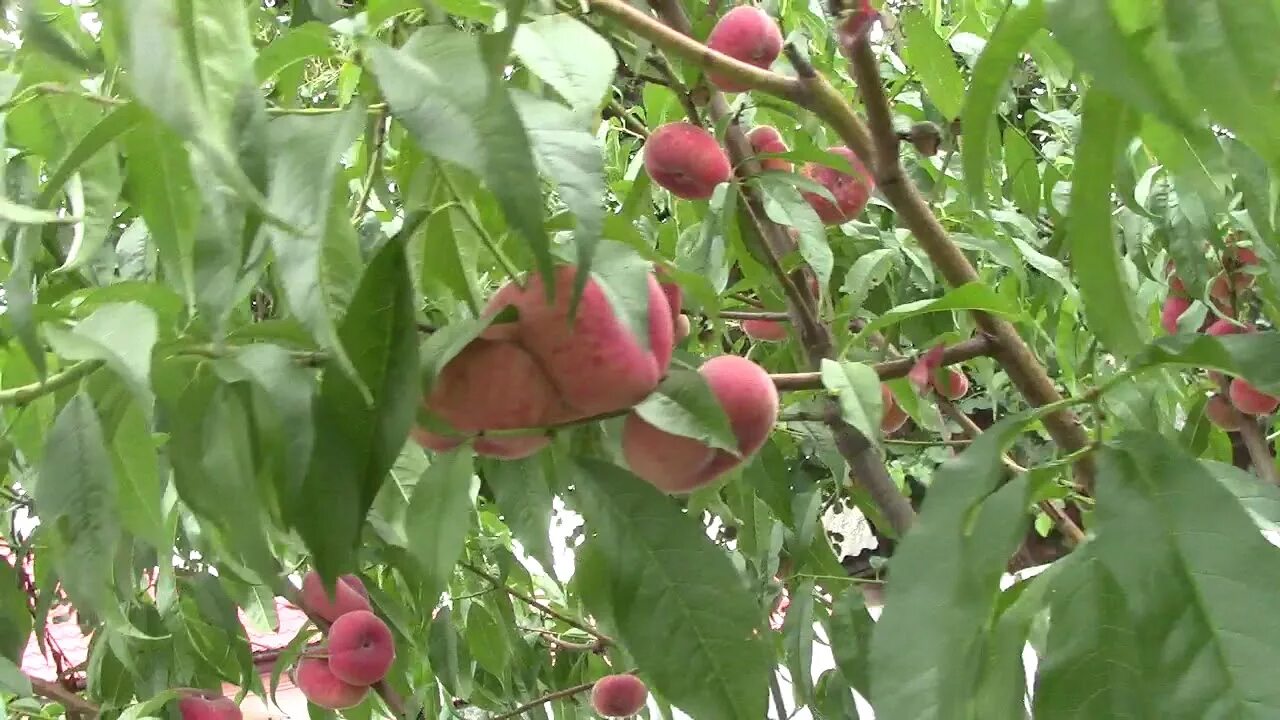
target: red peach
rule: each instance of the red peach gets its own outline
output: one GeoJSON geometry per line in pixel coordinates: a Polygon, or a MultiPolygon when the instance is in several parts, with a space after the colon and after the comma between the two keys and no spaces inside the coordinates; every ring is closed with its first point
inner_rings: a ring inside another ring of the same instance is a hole
{"type": "Polygon", "coordinates": [[[295,671],[294,680],[296,686],[313,705],[332,710],[348,709],[361,703],[367,692],[367,687],[349,684],[336,677],[331,671],[328,663],[324,658],[304,657],[299,663],[295,671]]]}
{"type": "Polygon", "coordinates": [[[1280,404],[1280,398],[1260,391],[1241,378],[1234,378],[1229,387],[1229,397],[1233,405],[1242,413],[1258,416],[1263,416],[1272,414],[1280,404]]]}
{"type": "Polygon", "coordinates": [[[806,164],[802,171],[804,175],[824,186],[836,200],[835,205],[829,199],[816,193],[803,193],[804,198],[814,209],[824,224],[838,225],[849,221],[861,213],[869,201],[875,182],[870,172],[855,153],[846,147],[840,146],[828,150],[845,158],[854,170],[853,176],[824,165],[811,162],[806,164]]]}
{"type": "Polygon", "coordinates": [[[1176,334],[1177,330],[1177,320],[1192,306],[1192,301],[1186,298],[1175,296],[1170,296],[1165,300],[1161,310],[1161,327],[1169,334],[1176,334]]]}
{"type": "Polygon", "coordinates": [[[646,704],[648,692],[644,683],[633,675],[625,674],[616,674],[603,677],[596,681],[592,688],[591,699],[593,708],[598,715],[608,718],[619,718],[631,716],[639,712],[646,704]]]}
{"type": "MultiPolygon", "coordinates": [[[[754,66],[766,69],[770,67],[781,52],[783,40],[778,24],[764,11],[752,6],[744,5],[735,7],[720,18],[707,38],[706,44],[709,48],[754,66]]],[[[710,72],[707,77],[714,85],[727,92],[739,92],[749,89],[749,86],[710,72]]]]}
{"type": "Polygon", "coordinates": [[[691,323],[688,316],[682,314],[677,316],[675,323],[674,333],[676,342],[681,342],[691,333],[691,323]]]}
{"type": "Polygon", "coordinates": [[[727,471],[741,464],[762,447],[777,420],[779,400],[775,385],[765,370],[751,360],[737,356],[724,355],[711,358],[698,369],[722,408],[738,443],[739,458],[725,451],[714,449],[694,438],[672,434],[653,426],[634,413],[627,416],[622,433],[622,448],[627,464],[635,474],[667,493],[686,493],[708,484],[727,471]]]}
{"type": "Polygon", "coordinates": [[[206,696],[188,695],[181,698],[178,703],[179,712],[182,720],[242,720],[243,716],[241,710],[229,697],[217,696],[211,692],[206,696]]]}
{"type": "Polygon", "coordinates": [[[770,342],[776,342],[786,340],[788,333],[786,325],[780,321],[760,319],[749,319],[742,321],[742,328],[746,335],[754,340],[770,342]]]}
{"type": "Polygon", "coordinates": [[[554,270],[555,299],[548,305],[542,276],[529,276],[523,289],[513,283],[504,286],[490,300],[484,312],[493,315],[512,305],[520,314],[513,331],[516,343],[533,358],[542,375],[547,378],[558,399],[558,409],[538,425],[552,424],[613,412],[635,405],[655,389],[668,368],[674,345],[672,313],[662,289],[654,274],[649,275],[648,349],[644,348],[619,319],[596,280],[588,280],[574,317],[569,316],[576,267],[567,264],[554,270]]]}
{"type": "MultiPolygon", "coordinates": [[[[772,126],[762,125],[754,128],[747,136],[755,152],[760,153],[784,153],[789,151],[778,130],[772,126]]],[[[793,163],[781,158],[766,158],[759,160],[762,170],[775,170],[785,172],[792,172],[794,168],[793,163]]]]}
{"type": "Polygon", "coordinates": [[[964,373],[953,368],[947,367],[936,371],[931,381],[934,390],[944,397],[950,400],[956,400],[965,396],[969,389],[969,380],[964,373]]]}
{"type": "Polygon", "coordinates": [[[1232,405],[1221,395],[1215,394],[1210,397],[1205,406],[1205,414],[1213,424],[1226,431],[1230,432],[1239,430],[1241,425],[1240,419],[1232,405]]]}
{"type": "Polygon", "coordinates": [[[883,434],[892,434],[901,428],[909,418],[908,414],[900,406],[892,392],[886,384],[881,384],[882,406],[882,416],[880,422],[880,428],[883,434]]]}
{"type": "MultiPolygon", "coordinates": [[[[329,622],[333,622],[349,612],[360,611],[369,611],[371,607],[366,597],[343,577],[339,578],[332,595],[326,588],[318,573],[310,570],[303,578],[300,594],[301,600],[307,610],[329,622]]],[[[359,589],[363,589],[362,582],[359,589]]]]}
{"type": "Polygon", "coordinates": [[[368,686],[383,680],[389,670],[395,657],[394,640],[388,625],[370,611],[355,611],[341,616],[331,627],[328,634],[329,669],[336,678],[353,685],[368,686]]]}
{"type": "Polygon", "coordinates": [[[704,129],[687,122],[674,122],[663,125],[652,132],[645,145],[644,164],[647,172],[655,183],[682,199],[709,199],[718,185],[728,181],[731,175],[731,166],[727,155],[714,137],[704,129]]]}
{"type": "Polygon", "coordinates": [[[1205,330],[1205,333],[1211,336],[1220,336],[1232,334],[1241,334],[1251,332],[1252,329],[1238,324],[1229,319],[1223,318],[1219,318],[1209,324],[1205,330]]]}

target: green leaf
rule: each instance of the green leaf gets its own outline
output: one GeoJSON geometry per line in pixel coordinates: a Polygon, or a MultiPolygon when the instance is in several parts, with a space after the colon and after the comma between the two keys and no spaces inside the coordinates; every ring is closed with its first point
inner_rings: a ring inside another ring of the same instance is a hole
{"type": "Polygon", "coordinates": [[[1037,217],[1042,193],[1035,149],[1021,131],[1013,127],[1008,127],[1005,131],[1004,153],[1006,170],[1013,200],[1020,211],[1029,218],[1037,217]]]}
{"type": "Polygon", "coordinates": [[[1266,482],[1249,472],[1225,463],[1209,460],[1200,460],[1201,464],[1207,469],[1214,478],[1236,497],[1260,529],[1276,532],[1280,532],[1280,488],[1266,482]]]}
{"type": "Polygon", "coordinates": [[[1108,93],[1143,111],[1151,113],[1167,123],[1189,132],[1192,126],[1187,114],[1174,98],[1152,59],[1142,53],[1143,43],[1137,39],[1127,37],[1113,14],[1111,0],[1047,0],[1046,17],[1054,38],[1066,48],[1081,68],[1089,73],[1093,82],[1108,93]]]}
{"type": "Polygon", "coordinates": [[[466,647],[453,624],[452,609],[444,606],[431,622],[428,635],[427,654],[431,669],[444,689],[455,697],[470,697],[474,674],[474,664],[466,647]]]}
{"type": "Polygon", "coordinates": [[[379,43],[370,43],[367,49],[371,67],[395,117],[401,121],[424,151],[467,169],[480,176],[497,199],[509,224],[529,243],[539,272],[550,277],[552,266],[548,240],[542,226],[543,198],[528,138],[505,87],[490,77],[476,36],[441,26],[420,28],[401,49],[392,49],[379,43]]]}
{"type": "Polygon", "coordinates": [[[173,689],[164,690],[144,701],[127,709],[118,716],[118,720],[139,720],[154,715],[158,715],[161,708],[170,701],[180,697],[180,691],[173,689]]]}
{"type": "Polygon", "coordinates": [[[550,474],[556,469],[547,465],[548,459],[545,455],[513,460],[493,460],[485,462],[483,475],[495,498],[499,510],[506,525],[528,554],[539,562],[545,571],[551,572],[554,567],[554,555],[549,537],[554,497],[550,474]]]}
{"type": "Polygon", "coordinates": [[[173,537],[169,531],[162,499],[163,488],[160,476],[155,442],[148,421],[147,413],[138,403],[130,403],[115,427],[111,442],[118,480],[116,491],[123,525],[136,536],[145,540],[157,551],[168,551],[172,546],[173,537]]]}
{"type": "Polygon", "coordinates": [[[1184,334],[1159,338],[1130,362],[1130,370],[1135,371],[1164,364],[1182,365],[1201,370],[1218,370],[1227,374],[1242,376],[1258,389],[1280,395],[1280,366],[1274,359],[1280,356],[1280,333],[1271,331],[1215,337],[1197,334],[1184,334]]]}
{"type": "Polygon", "coordinates": [[[28,597],[21,584],[19,576],[14,566],[7,560],[0,563],[0,658],[6,658],[15,662],[20,662],[24,651],[31,637],[33,623],[28,603],[28,597]]]}
{"type": "Polygon", "coordinates": [[[1002,573],[1027,528],[1028,481],[1025,474],[1001,487],[1004,472],[1000,458],[1006,446],[1021,432],[1031,416],[1027,412],[1006,418],[982,434],[969,448],[937,469],[930,485],[929,498],[911,531],[894,550],[892,581],[887,587],[884,609],[876,625],[872,640],[871,699],[880,720],[900,720],[947,716],[946,708],[963,707],[972,691],[972,664],[980,648],[983,628],[990,616],[1002,573]]]}
{"type": "Polygon", "coordinates": [[[595,111],[609,91],[617,64],[617,58],[611,45],[589,26],[566,14],[542,16],[532,22],[520,25],[515,34],[512,50],[520,61],[564,98],[579,118],[595,111]]]}
{"type": "Polygon", "coordinates": [[[806,263],[816,274],[822,287],[828,285],[834,263],[833,254],[826,238],[826,228],[814,209],[804,198],[796,184],[778,175],[761,175],[757,180],[763,193],[765,214],[776,223],[794,228],[799,232],[798,241],[799,250],[806,263]]]}
{"type": "Polygon", "coordinates": [[[1127,283],[1122,265],[1117,237],[1112,220],[1112,180],[1117,154],[1122,143],[1123,105],[1098,89],[1091,89],[1085,96],[1081,136],[1073,170],[1068,232],[1074,276],[1080,287],[1089,327],[1096,332],[1104,347],[1121,356],[1131,355],[1139,350],[1144,339],[1135,312],[1133,294],[1127,283]]]}
{"type": "Polygon", "coordinates": [[[1019,0],[1010,4],[994,30],[974,67],[972,80],[964,105],[962,118],[965,140],[961,145],[963,172],[972,202],[980,209],[986,208],[989,134],[997,118],[997,103],[1002,89],[1022,51],[1030,39],[1042,26],[1044,19],[1044,0],[1019,0]]]}
{"type": "Polygon", "coordinates": [[[6,657],[0,656],[0,686],[22,697],[28,697],[32,695],[32,689],[30,680],[15,662],[6,657]]]}
{"type": "Polygon", "coordinates": [[[112,557],[121,540],[115,489],[115,478],[99,418],[88,394],[76,393],[59,412],[49,432],[44,459],[32,496],[40,510],[41,522],[52,527],[58,550],[55,556],[62,582],[75,602],[105,615],[119,615],[118,601],[112,589],[112,557]]]}
{"type": "Polygon", "coordinates": [[[151,240],[157,248],[161,265],[165,269],[166,281],[180,291],[189,306],[194,304],[194,235],[200,211],[200,203],[188,156],[179,136],[155,120],[146,120],[124,136],[127,177],[126,193],[135,208],[145,221],[151,240]]]}
{"type": "Polygon", "coordinates": [[[616,638],[644,671],[644,679],[664,698],[699,720],[723,720],[764,717],[771,653],[758,631],[763,617],[726,554],[713,544],[696,518],[684,514],[676,502],[624,470],[598,460],[577,459],[574,477],[578,507],[585,519],[589,536],[582,550],[595,558],[588,562],[590,581],[582,586],[585,605],[598,617],[607,618],[616,638]]]}
{"type": "Polygon", "coordinates": [[[275,119],[268,125],[273,153],[270,162],[271,182],[267,201],[273,212],[301,231],[296,233],[272,227],[268,232],[287,306],[308,328],[321,346],[335,355],[344,371],[354,375],[355,370],[337,337],[337,330],[326,299],[321,274],[322,257],[331,219],[332,191],[340,160],[356,139],[364,122],[363,108],[355,107],[342,112],[317,116],[287,116],[275,119]]]}
{"type": "Polygon", "coordinates": [[[672,369],[653,393],[633,408],[633,412],[650,424],[669,433],[696,439],[712,447],[738,454],[738,443],[723,408],[701,374],[693,370],[672,369]]]}
{"type": "Polygon", "coordinates": [[[1280,692],[1261,660],[1269,648],[1280,647],[1280,621],[1273,612],[1273,589],[1280,581],[1280,554],[1257,530],[1238,500],[1180,447],[1154,432],[1126,431],[1100,455],[1098,469],[1095,555],[1113,576],[1131,612],[1131,622],[1118,624],[1131,633],[1131,651],[1143,700],[1152,704],[1151,716],[1165,718],[1268,717],[1280,711],[1280,692]]]}
{"type": "Polygon", "coordinates": [[[935,32],[932,20],[919,10],[911,10],[901,14],[900,19],[907,38],[906,59],[917,72],[929,98],[947,120],[960,117],[965,91],[964,82],[947,43],[935,32]]]}
{"type": "Polygon", "coordinates": [[[72,224],[82,222],[84,218],[62,215],[55,211],[22,205],[6,198],[0,197],[0,220],[21,225],[72,224]]]}
{"type": "Polygon", "coordinates": [[[462,553],[467,534],[473,523],[474,507],[472,450],[464,447],[454,451],[436,454],[434,460],[417,482],[405,519],[405,531],[409,552],[419,561],[423,586],[419,591],[428,604],[434,604],[444,590],[462,553]]]}
{"type": "Polygon", "coordinates": [[[871,639],[875,624],[866,607],[862,591],[851,586],[842,592],[836,599],[831,611],[829,635],[832,651],[836,664],[847,683],[866,697],[870,691],[870,665],[871,639]]]}
{"type": "Polygon", "coordinates": [[[879,436],[880,421],[883,411],[879,377],[873,368],[863,363],[839,362],[824,358],[821,363],[822,385],[837,398],[844,421],[855,428],[866,438],[875,438],[879,436]]]}
{"type": "Polygon", "coordinates": [[[1142,687],[1137,666],[1135,639],[1125,595],[1116,578],[1097,558],[1096,550],[1091,546],[1077,550],[1087,562],[1078,571],[1058,577],[1051,587],[1049,610],[1052,618],[1046,648],[1037,668],[1034,699],[1034,717],[1049,720],[1064,720],[1088,717],[1163,717],[1148,705],[1150,694],[1142,687]],[[1079,692],[1082,687],[1091,688],[1089,693],[1079,692]]]}
{"type": "Polygon", "coordinates": [[[287,30],[261,49],[254,63],[255,75],[259,82],[265,82],[285,69],[313,58],[331,58],[335,53],[329,28],[321,23],[308,23],[287,30]]]}
{"type": "MultiPolygon", "coordinates": [[[[602,150],[594,135],[585,128],[580,118],[561,105],[524,92],[512,91],[512,100],[529,137],[535,157],[543,173],[555,181],[560,197],[576,218],[577,265],[580,272],[589,271],[597,243],[603,232],[604,215],[605,173],[602,150]]],[[[531,25],[521,25],[522,31],[531,25]]]]}
{"type": "Polygon", "coordinates": [[[157,321],[153,309],[136,302],[106,304],[68,330],[57,326],[46,326],[45,333],[57,354],[68,360],[102,359],[132,390],[144,412],[149,418],[154,402],[150,379],[152,352],[158,337],[157,321]]]}
{"type": "Polygon", "coordinates": [[[1237,133],[1240,138],[1252,146],[1275,167],[1280,167],[1280,102],[1275,95],[1280,78],[1280,64],[1275,56],[1272,39],[1280,34],[1280,8],[1270,2],[1225,2],[1221,0],[1171,0],[1164,4],[1170,46],[1190,88],[1214,119],[1237,133]]]}
{"type": "Polygon", "coordinates": [[[368,390],[368,398],[347,376],[331,367],[323,375],[319,396],[314,406],[315,444],[309,471],[296,500],[292,521],[315,559],[316,568],[325,579],[332,579],[354,567],[356,549],[366,513],[407,438],[420,397],[417,332],[411,281],[403,244],[389,241],[371,260],[340,327],[339,336],[345,349],[361,351],[351,356],[360,380],[368,390]]]}
{"type": "Polygon", "coordinates": [[[895,265],[899,251],[892,248],[877,248],[858,257],[849,270],[840,289],[845,294],[851,308],[860,309],[873,289],[883,282],[895,265]]]}
{"type": "Polygon", "coordinates": [[[864,327],[856,336],[861,338],[876,330],[896,324],[913,317],[928,313],[958,310],[978,310],[1006,316],[1016,316],[1018,312],[1007,299],[997,294],[988,286],[980,281],[975,281],[949,291],[940,298],[926,299],[895,306],[864,327]]]}
{"type": "Polygon", "coordinates": [[[812,678],[813,650],[815,639],[814,627],[815,619],[814,582],[807,579],[797,583],[791,594],[791,600],[785,615],[782,632],[786,647],[787,667],[793,682],[793,690],[799,704],[809,705],[813,703],[814,693],[812,678]]]}

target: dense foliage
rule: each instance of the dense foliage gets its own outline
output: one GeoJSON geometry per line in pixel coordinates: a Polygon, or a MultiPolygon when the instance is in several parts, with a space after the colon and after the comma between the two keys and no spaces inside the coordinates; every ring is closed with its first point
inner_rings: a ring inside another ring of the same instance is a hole
{"type": "Polygon", "coordinates": [[[3,9],[0,390],[4,564],[0,564],[0,708],[9,716],[234,719],[246,692],[270,698],[285,673],[309,696],[314,717],[547,717],[858,718],[855,692],[884,720],[935,718],[1280,718],[1280,622],[1270,605],[1280,585],[1275,410],[1280,403],[1279,320],[1280,0],[852,0],[845,4],[595,0],[15,0],[3,9]],[[90,642],[87,661],[51,681],[26,674],[20,658],[31,637],[47,653],[51,614],[70,608],[90,642]],[[280,596],[312,618],[261,676],[245,629],[275,629],[280,596]],[[851,547],[848,516],[865,516],[875,540],[851,547]],[[1047,564],[1047,571],[1009,582],[1007,572],[1047,564]],[[1025,647],[1038,659],[1028,686],[1025,647]]]}

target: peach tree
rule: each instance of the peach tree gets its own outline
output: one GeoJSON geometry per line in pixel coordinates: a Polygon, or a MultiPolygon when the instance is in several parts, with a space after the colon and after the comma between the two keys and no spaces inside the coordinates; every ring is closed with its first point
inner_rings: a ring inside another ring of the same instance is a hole
{"type": "Polygon", "coordinates": [[[1280,402],[1280,249],[1275,172],[1280,172],[1280,0],[770,0],[757,4],[605,0],[18,0],[0,3],[2,137],[0,435],[3,466],[0,584],[0,706],[9,717],[238,719],[250,694],[271,703],[287,677],[317,718],[867,718],[1280,718],[1280,687],[1268,676],[1280,655],[1276,410],[1280,402]],[[283,607],[306,614],[302,628],[265,654],[249,638],[280,629],[283,607]],[[85,657],[70,657],[52,638],[57,618],[89,638],[85,657]],[[56,678],[24,663],[50,657],[56,678]]]}

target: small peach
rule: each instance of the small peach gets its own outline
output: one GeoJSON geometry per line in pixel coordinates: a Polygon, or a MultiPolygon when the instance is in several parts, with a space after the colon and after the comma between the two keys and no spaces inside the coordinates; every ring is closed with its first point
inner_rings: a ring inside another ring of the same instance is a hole
{"type": "Polygon", "coordinates": [[[1205,406],[1205,414],[1213,424],[1226,431],[1230,432],[1239,430],[1241,425],[1240,419],[1231,403],[1223,395],[1215,394],[1210,397],[1205,406]]]}
{"type": "Polygon", "coordinates": [[[363,700],[367,692],[367,687],[349,684],[336,677],[331,671],[328,663],[324,658],[304,657],[299,663],[295,671],[294,678],[295,684],[309,702],[319,707],[334,710],[348,709],[357,705],[363,700]]]}
{"type": "Polygon", "coordinates": [[[956,400],[962,398],[969,391],[969,380],[963,372],[950,367],[945,367],[936,371],[931,381],[933,388],[941,395],[950,400],[956,400]]]}
{"type": "Polygon", "coordinates": [[[242,720],[243,716],[239,707],[229,698],[210,692],[203,696],[193,694],[182,697],[178,703],[178,709],[182,720],[242,720]]]}
{"type": "Polygon", "coordinates": [[[616,674],[599,678],[592,688],[591,699],[593,708],[598,715],[607,718],[622,718],[636,714],[645,706],[648,695],[647,687],[640,679],[628,674],[616,674]]]}
{"type": "Polygon", "coordinates": [[[1161,327],[1169,334],[1176,334],[1178,319],[1192,306],[1192,301],[1186,298],[1175,296],[1170,296],[1164,302],[1161,309],[1161,327]]]}
{"type": "Polygon", "coordinates": [[[880,429],[883,434],[892,434],[901,428],[909,418],[908,414],[900,406],[892,392],[887,385],[881,383],[882,407],[882,416],[880,422],[880,429]]]}
{"type": "Polygon", "coordinates": [[[746,335],[754,340],[770,342],[776,342],[786,340],[788,333],[786,325],[780,321],[761,319],[749,319],[742,321],[742,328],[746,335]]]}
{"type": "MultiPolygon", "coordinates": [[[[789,151],[778,130],[772,126],[763,125],[753,128],[747,137],[756,153],[784,153],[789,151]]],[[[775,170],[785,172],[792,172],[794,168],[792,163],[782,158],[765,158],[760,160],[760,164],[763,170],[775,170]]]]}

